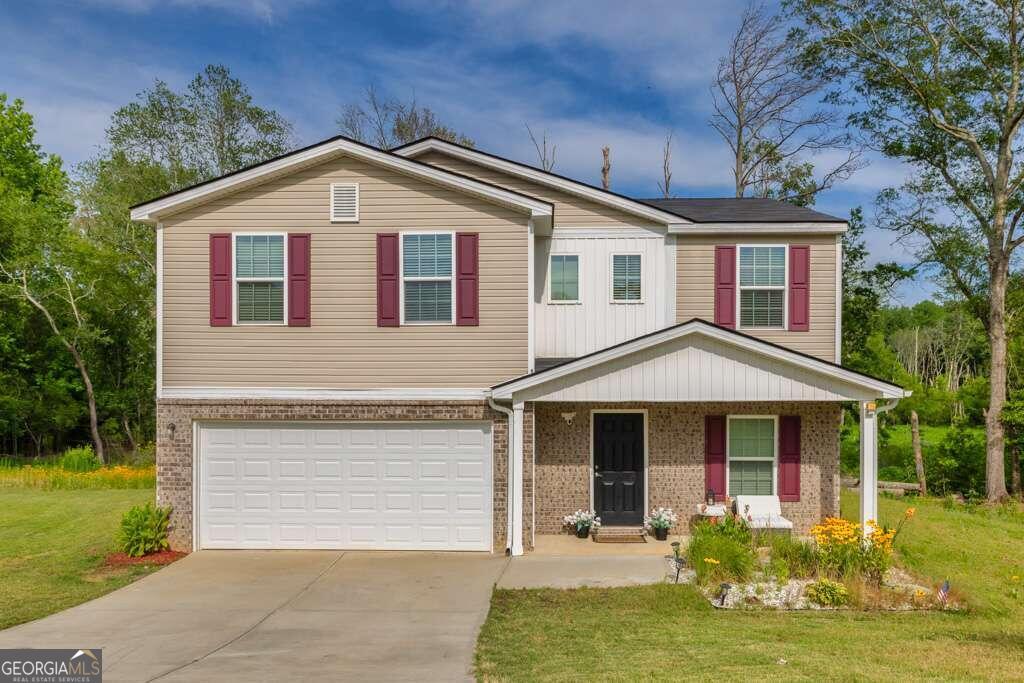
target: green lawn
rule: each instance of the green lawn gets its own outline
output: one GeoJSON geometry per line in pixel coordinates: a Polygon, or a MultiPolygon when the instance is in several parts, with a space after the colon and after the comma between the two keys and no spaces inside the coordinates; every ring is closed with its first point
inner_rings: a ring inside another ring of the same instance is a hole
{"type": "MultiPolygon", "coordinates": [[[[483,679],[631,680],[636,679],[791,679],[832,680],[981,679],[1024,680],[1024,517],[948,510],[936,500],[911,501],[883,498],[880,502],[883,521],[895,521],[910,503],[919,511],[897,541],[904,566],[940,581],[945,578],[970,602],[966,613],[808,612],[744,612],[715,610],[689,586],[666,585],[613,589],[495,591],[489,615],[478,640],[476,659],[478,676],[483,679]]],[[[843,507],[845,515],[855,517],[857,499],[844,491],[843,507]]]]}
{"type": "Polygon", "coordinates": [[[149,567],[134,567],[112,570],[103,569],[104,558],[115,549],[115,538],[123,512],[134,505],[154,500],[153,489],[117,490],[68,490],[0,489],[0,628],[38,618],[99,596],[120,587],[153,570],[149,567]]]}

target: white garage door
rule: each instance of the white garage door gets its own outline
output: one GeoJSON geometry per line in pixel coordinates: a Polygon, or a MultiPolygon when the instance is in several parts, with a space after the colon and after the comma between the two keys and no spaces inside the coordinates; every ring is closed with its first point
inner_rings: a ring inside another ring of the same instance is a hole
{"type": "Polygon", "coordinates": [[[490,424],[448,422],[435,424],[208,424],[200,427],[199,510],[199,538],[201,548],[290,548],[444,550],[490,551],[492,543],[492,465],[490,424]]]}

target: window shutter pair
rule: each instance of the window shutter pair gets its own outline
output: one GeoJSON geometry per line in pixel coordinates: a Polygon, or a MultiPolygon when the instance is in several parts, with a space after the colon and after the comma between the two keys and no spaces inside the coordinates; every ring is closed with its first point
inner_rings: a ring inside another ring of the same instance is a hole
{"type": "MultiPolygon", "coordinates": [[[[800,416],[779,416],[777,494],[782,502],[795,502],[800,500],[801,426],[800,416]]],[[[719,415],[708,415],[705,419],[705,491],[714,490],[717,499],[724,497],[727,491],[726,475],[727,457],[727,417],[719,415]]]]}
{"type": "MultiPolygon", "coordinates": [[[[214,234],[209,237],[210,321],[210,326],[231,326],[233,319],[233,259],[231,234],[214,234]]],[[[287,234],[288,326],[311,326],[310,288],[310,234],[287,234]]]]}
{"type": "MultiPolygon", "coordinates": [[[[477,233],[457,233],[454,247],[456,260],[455,267],[455,319],[458,326],[479,326],[479,246],[477,233]]],[[[400,323],[400,282],[401,272],[399,239],[399,233],[383,233],[377,235],[377,327],[397,327],[400,323]]]]}
{"type": "MultiPolygon", "coordinates": [[[[715,247],[714,264],[715,291],[714,298],[714,323],[730,329],[736,329],[736,294],[737,288],[736,245],[721,245],[715,247]]],[[[789,331],[809,331],[809,307],[810,247],[803,245],[790,245],[789,250],[789,280],[787,284],[789,321],[788,327],[789,331]]]]}

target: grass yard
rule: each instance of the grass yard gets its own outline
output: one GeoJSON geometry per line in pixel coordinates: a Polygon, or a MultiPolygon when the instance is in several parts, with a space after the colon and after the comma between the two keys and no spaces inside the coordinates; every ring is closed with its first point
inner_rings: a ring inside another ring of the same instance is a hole
{"type": "Polygon", "coordinates": [[[102,595],[154,570],[154,567],[136,566],[107,569],[103,567],[106,556],[115,550],[115,540],[123,512],[132,506],[154,500],[154,489],[52,490],[0,487],[0,629],[53,613],[102,595]]]}
{"type": "MultiPolygon", "coordinates": [[[[894,522],[910,504],[917,506],[917,515],[900,536],[897,547],[903,566],[941,582],[946,577],[971,606],[965,613],[811,612],[747,612],[715,610],[692,587],[667,585],[611,589],[495,591],[489,615],[478,640],[476,657],[477,677],[486,680],[552,680],[791,679],[832,680],[981,679],[1024,680],[1024,514],[973,513],[945,508],[939,500],[881,499],[881,520],[894,522]]],[[[857,497],[844,491],[842,503],[845,517],[856,518],[857,497]]]]}

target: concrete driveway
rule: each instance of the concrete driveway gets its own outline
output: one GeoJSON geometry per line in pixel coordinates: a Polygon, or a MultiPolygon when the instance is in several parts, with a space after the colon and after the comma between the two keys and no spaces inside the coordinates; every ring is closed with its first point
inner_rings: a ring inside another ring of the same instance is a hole
{"type": "Polygon", "coordinates": [[[102,647],[105,681],[320,680],[460,680],[470,678],[475,638],[487,614],[492,589],[508,562],[507,558],[463,553],[420,553],[297,551],[201,551],[109,595],[43,619],[0,632],[0,647],[102,647]]]}

